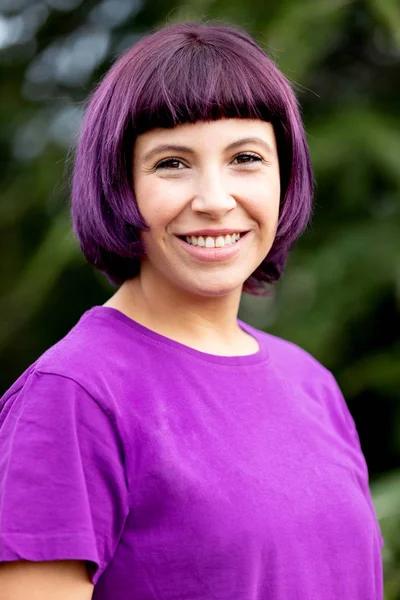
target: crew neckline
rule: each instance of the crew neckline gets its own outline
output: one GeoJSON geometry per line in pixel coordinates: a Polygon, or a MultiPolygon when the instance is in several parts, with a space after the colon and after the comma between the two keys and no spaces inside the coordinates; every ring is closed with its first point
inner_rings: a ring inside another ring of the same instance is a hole
{"type": "Polygon", "coordinates": [[[98,305],[93,307],[87,311],[82,317],[85,318],[92,315],[106,320],[111,319],[131,328],[141,335],[151,340],[157,344],[166,345],[178,352],[184,352],[204,361],[209,362],[227,365],[237,366],[257,364],[266,361],[269,357],[267,346],[262,332],[245,323],[239,319],[236,319],[241,329],[253,337],[258,342],[259,348],[257,352],[247,355],[236,355],[228,356],[211,354],[198,350],[165,336],[146,327],[115,308],[98,305]]]}

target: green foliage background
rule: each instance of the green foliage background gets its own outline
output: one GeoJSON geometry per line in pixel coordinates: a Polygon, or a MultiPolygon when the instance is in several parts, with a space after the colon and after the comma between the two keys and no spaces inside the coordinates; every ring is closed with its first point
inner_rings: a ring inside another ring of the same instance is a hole
{"type": "Polygon", "coordinates": [[[314,222],[293,251],[285,277],[268,300],[243,296],[241,315],[244,319],[303,346],[336,374],[356,422],[370,471],[374,500],[385,541],[385,600],[400,600],[400,138],[399,133],[400,59],[400,5],[398,0],[288,0],[280,3],[264,0],[189,0],[180,2],[171,0],[0,0],[0,238],[3,246],[0,255],[0,383],[2,391],[49,346],[67,332],[87,307],[104,302],[111,292],[106,280],[84,264],[70,230],[68,210],[68,174],[71,161],[71,150],[82,115],[83,102],[93,84],[121,52],[157,24],[190,19],[220,19],[242,25],[257,38],[292,82],[302,106],[317,182],[314,222]]]}

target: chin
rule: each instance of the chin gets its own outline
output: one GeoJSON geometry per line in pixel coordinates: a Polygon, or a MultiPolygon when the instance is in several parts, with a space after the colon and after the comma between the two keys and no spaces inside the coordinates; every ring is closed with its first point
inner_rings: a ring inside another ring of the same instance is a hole
{"type": "Polygon", "coordinates": [[[231,281],[222,281],[220,279],[212,281],[202,282],[198,280],[195,282],[185,282],[182,287],[188,292],[194,295],[205,297],[222,297],[234,293],[236,293],[242,289],[244,281],[240,280],[237,282],[231,281]]]}

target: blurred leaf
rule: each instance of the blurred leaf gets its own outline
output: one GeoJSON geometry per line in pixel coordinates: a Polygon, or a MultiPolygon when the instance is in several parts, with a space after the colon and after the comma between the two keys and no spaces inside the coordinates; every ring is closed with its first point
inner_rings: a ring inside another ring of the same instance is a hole
{"type": "Polygon", "coordinates": [[[393,38],[394,43],[398,46],[400,46],[400,4],[398,0],[369,0],[369,4],[373,12],[379,20],[386,28],[389,31],[393,38]]]}
{"type": "Polygon", "coordinates": [[[61,213],[57,218],[21,276],[16,287],[0,299],[0,313],[8,316],[2,323],[2,327],[0,331],[0,351],[10,343],[20,328],[26,325],[29,320],[33,318],[41,303],[50,293],[62,271],[63,267],[69,263],[74,256],[78,255],[77,245],[70,230],[69,214],[61,213]]]}

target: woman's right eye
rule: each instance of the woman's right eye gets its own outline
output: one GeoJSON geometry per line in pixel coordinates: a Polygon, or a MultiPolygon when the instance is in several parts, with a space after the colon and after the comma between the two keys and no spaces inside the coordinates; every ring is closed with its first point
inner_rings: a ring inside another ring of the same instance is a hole
{"type": "Polygon", "coordinates": [[[183,168],[184,166],[181,160],[174,158],[171,158],[163,160],[156,165],[156,170],[162,169],[173,170],[182,170],[179,166],[180,164],[183,168]]]}

